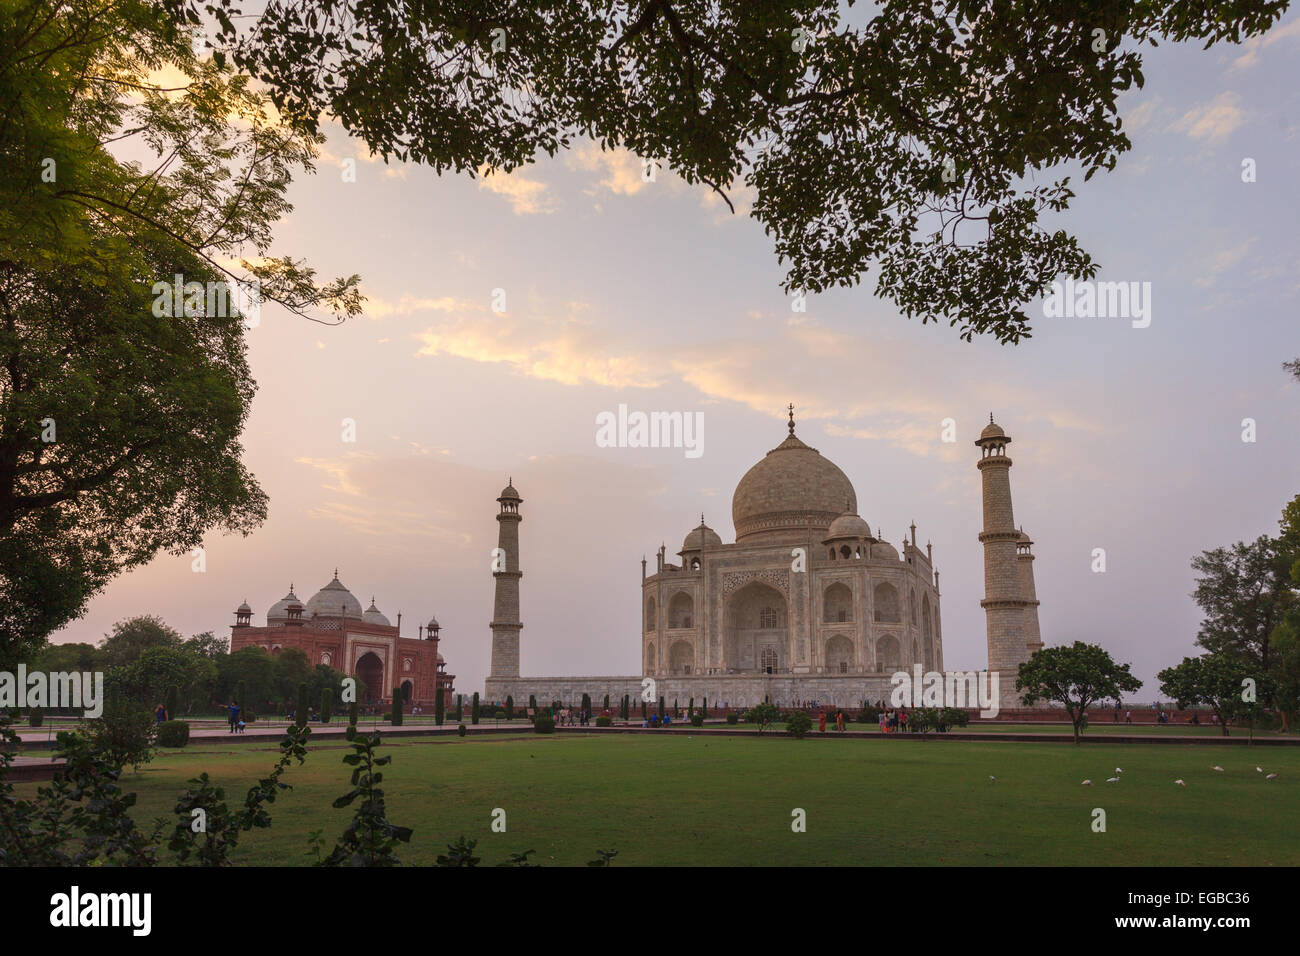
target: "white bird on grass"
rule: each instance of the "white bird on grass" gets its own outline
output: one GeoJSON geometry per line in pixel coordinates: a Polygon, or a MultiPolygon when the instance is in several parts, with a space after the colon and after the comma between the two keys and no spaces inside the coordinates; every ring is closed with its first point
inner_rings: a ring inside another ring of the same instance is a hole
{"type": "Polygon", "coordinates": [[[1083,780],[1081,785],[1088,786],[1089,786],[1093,785],[1091,780],[1090,779],[1087,779],[1083,780]]]}
{"type": "Polygon", "coordinates": [[[1257,772],[1264,773],[1263,769],[1261,767],[1257,766],[1256,768],[1257,772]]]}
{"type": "Polygon", "coordinates": [[[1220,772],[1224,772],[1224,768],[1220,767],[1222,766],[1215,765],[1211,768],[1215,771],[1220,772]]]}
{"type": "Polygon", "coordinates": [[[1117,767],[1115,771],[1117,775],[1123,773],[1122,768],[1117,767]]]}
{"type": "Polygon", "coordinates": [[[996,778],[992,775],[990,775],[989,778],[990,781],[995,781],[996,778]]]}
{"type": "Polygon", "coordinates": [[[1266,780],[1270,780],[1274,779],[1279,775],[1275,772],[1266,775],[1266,780]]]}
{"type": "Polygon", "coordinates": [[[1181,779],[1178,779],[1174,781],[1177,785],[1186,787],[1185,781],[1181,779]]]}
{"type": "Polygon", "coordinates": [[[1118,782],[1120,778],[1118,777],[1110,777],[1112,778],[1108,778],[1106,782],[1111,783],[1118,782]]]}

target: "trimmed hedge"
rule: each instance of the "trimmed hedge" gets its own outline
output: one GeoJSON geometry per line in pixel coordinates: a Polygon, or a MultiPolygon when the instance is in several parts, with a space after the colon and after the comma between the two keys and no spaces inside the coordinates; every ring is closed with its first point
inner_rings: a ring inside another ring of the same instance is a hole
{"type": "Polygon", "coordinates": [[[697,727],[702,727],[704,723],[704,714],[696,712],[690,719],[692,726],[697,727]]]}
{"type": "Polygon", "coordinates": [[[596,716],[595,722],[595,726],[600,727],[608,727],[612,725],[612,718],[605,715],[596,716]]]}
{"type": "Polygon", "coordinates": [[[166,747],[181,748],[187,745],[190,735],[190,726],[188,722],[180,720],[167,720],[157,727],[157,741],[159,746],[166,747]]]}
{"type": "Polygon", "coordinates": [[[726,716],[726,722],[731,725],[739,724],[739,719],[738,715],[734,712],[729,712],[726,716]]]}
{"type": "Polygon", "coordinates": [[[543,734],[553,733],[555,729],[555,723],[553,718],[548,715],[541,714],[536,717],[534,721],[534,727],[536,733],[543,734]]]}
{"type": "Polygon", "coordinates": [[[458,725],[458,735],[464,738],[467,734],[467,728],[463,723],[458,725]]]}
{"type": "Polygon", "coordinates": [[[28,723],[30,727],[42,727],[44,719],[44,712],[42,708],[38,707],[33,707],[28,710],[28,723]]]}

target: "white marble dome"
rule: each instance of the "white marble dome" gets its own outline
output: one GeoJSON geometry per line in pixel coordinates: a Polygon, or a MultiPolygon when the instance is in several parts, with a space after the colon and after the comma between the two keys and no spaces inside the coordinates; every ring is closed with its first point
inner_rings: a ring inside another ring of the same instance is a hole
{"type": "Polygon", "coordinates": [[[304,617],[339,617],[344,616],[358,618],[363,616],[363,609],[357,598],[340,582],[336,570],[334,579],[307,601],[304,617]]]}

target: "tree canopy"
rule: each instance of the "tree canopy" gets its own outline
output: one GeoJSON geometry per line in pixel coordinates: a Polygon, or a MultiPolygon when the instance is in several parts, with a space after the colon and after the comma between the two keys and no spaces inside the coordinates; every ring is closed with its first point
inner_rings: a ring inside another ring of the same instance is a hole
{"type": "Polygon", "coordinates": [[[1049,701],[1062,704],[1071,718],[1075,740],[1077,744],[1088,707],[1101,701],[1121,698],[1122,694],[1136,692],[1143,683],[1130,674],[1130,665],[1116,663],[1107,651],[1099,646],[1076,641],[1071,645],[1046,647],[1034,652],[1029,661],[1020,664],[1015,689],[1023,692],[1022,699],[1029,707],[1040,701],[1049,701]]]}
{"type": "Polygon", "coordinates": [[[281,121],[247,75],[196,53],[192,39],[155,1],[117,0],[88,4],[17,0],[0,8],[0,260],[0,666],[21,658],[81,611],[110,578],[165,551],[178,554],[199,546],[210,529],[246,534],[265,518],[266,497],[241,462],[240,436],[255,388],[248,369],[244,335],[265,300],[305,315],[327,310],[340,319],[360,310],[356,276],[320,283],[306,264],[271,252],[272,226],[292,209],[284,195],[294,170],[309,170],[320,138],[281,121]]]}
{"type": "Polygon", "coordinates": [[[1117,108],[1117,96],[1143,84],[1141,50],[1162,41],[1238,42],[1267,30],[1288,6],[1286,0],[1110,0],[1094,3],[990,3],[974,0],[897,0],[868,10],[836,0],[719,0],[460,0],[415,4],[361,0],[272,0],[245,16],[236,0],[166,0],[176,19],[209,29],[216,50],[265,82],[280,114],[313,130],[329,115],[381,156],[474,175],[504,173],[589,137],[605,148],[623,148],[725,196],[743,185],[755,190],[752,214],[772,237],[791,292],[853,285],[874,268],[876,294],[892,301],[906,316],[958,325],[964,338],[987,333],[1012,344],[1031,332],[1025,306],[1061,275],[1092,279],[1098,266],[1071,234],[1044,221],[1074,198],[1071,176],[1111,170],[1130,145],[1117,108]]]}

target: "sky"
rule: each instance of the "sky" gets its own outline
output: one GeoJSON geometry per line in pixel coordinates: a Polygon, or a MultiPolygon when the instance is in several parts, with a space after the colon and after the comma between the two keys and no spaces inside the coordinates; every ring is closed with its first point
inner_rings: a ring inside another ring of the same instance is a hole
{"type": "Polygon", "coordinates": [[[665,171],[644,183],[638,157],[586,144],[513,173],[476,179],[381,162],[335,125],[313,174],[296,180],[272,253],[306,258],[322,275],[361,274],[367,314],[329,328],[266,305],[247,342],[257,392],[244,437],[246,463],[270,497],[269,520],[249,537],[209,535],[200,572],[191,555],[164,555],[113,582],[55,640],[96,642],[124,617],[154,613],[185,634],[229,631],[235,607],[247,599],[258,623],[292,583],[304,601],[338,574],[365,606],[373,599],[410,636],[434,613],[442,626],[442,651],[461,691],[481,690],[489,661],[497,495],[511,477],[522,496],[522,671],[527,676],[639,674],[640,563],[665,543],[671,556],[700,518],[732,542],[731,493],[745,471],[785,437],[785,405],[794,403],[799,436],[841,467],[855,484],[860,515],[897,546],[913,520],[941,575],[944,664],[952,670],[986,666],[977,435],[991,411],[1012,438],[1014,517],[1032,536],[1044,642],[1099,642],[1146,683],[1137,700],[1158,700],[1157,671],[1197,652],[1191,557],[1204,550],[1276,532],[1282,506],[1300,490],[1300,387],[1279,365],[1300,355],[1295,308],[1300,247],[1300,94],[1294,84],[1300,17],[1292,13],[1268,34],[1240,46],[1164,45],[1144,51],[1145,88],[1122,97],[1121,114],[1134,147],[1114,171],[1077,184],[1073,207],[1047,224],[1072,231],[1101,264],[1100,280],[1151,283],[1151,324],[1140,329],[1124,318],[1035,317],[1033,337],[1015,346],[961,341],[956,329],[908,320],[872,293],[874,275],[855,288],[808,297],[806,312],[793,312],[770,241],[745,213],[751,194],[736,190],[737,212],[665,171]],[[596,416],[627,408],[704,415],[703,453],[597,446],[596,416]],[[942,421],[956,422],[956,442],[942,442],[942,421]],[[1255,182],[1242,182],[1244,160],[1254,159],[1255,182]],[[1246,418],[1255,421],[1255,441],[1241,440],[1246,418]],[[1094,571],[1096,548],[1105,549],[1105,572],[1094,571]]]}

